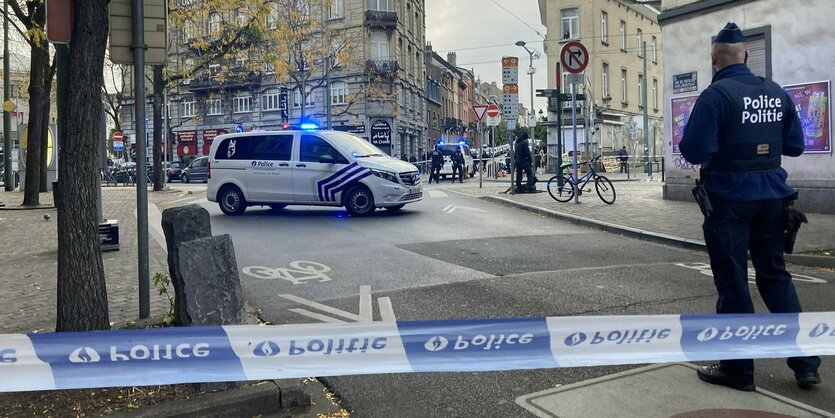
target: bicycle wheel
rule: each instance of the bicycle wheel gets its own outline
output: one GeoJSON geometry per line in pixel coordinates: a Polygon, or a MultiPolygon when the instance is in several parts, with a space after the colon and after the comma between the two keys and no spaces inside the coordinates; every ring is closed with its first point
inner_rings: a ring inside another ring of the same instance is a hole
{"type": "Polygon", "coordinates": [[[558,183],[559,176],[554,176],[547,182],[547,188],[548,192],[553,199],[559,202],[569,202],[574,196],[574,183],[567,177],[563,177],[563,185],[561,188],[558,183]]]}
{"type": "Polygon", "coordinates": [[[609,179],[604,176],[596,176],[595,181],[595,188],[598,195],[603,202],[610,205],[614,203],[616,198],[616,193],[614,187],[612,183],[609,179]]]}

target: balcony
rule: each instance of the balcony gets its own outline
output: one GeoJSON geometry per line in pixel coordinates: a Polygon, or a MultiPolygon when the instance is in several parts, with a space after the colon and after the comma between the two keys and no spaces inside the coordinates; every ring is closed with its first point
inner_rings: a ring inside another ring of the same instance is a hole
{"type": "Polygon", "coordinates": [[[371,75],[377,75],[386,78],[394,78],[399,70],[399,63],[395,60],[367,60],[366,65],[366,72],[371,75]]]}
{"type": "Polygon", "coordinates": [[[365,15],[365,25],[371,28],[375,28],[392,29],[396,28],[398,19],[397,17],[397,13],[392,11],[366,10],[365,15]]]}
{"type": "Polygon", "coordinates": [[[228,89],[239,89],[248,88],[254,86],[259,86],[261,83],[261,77],[253,73],[247,74],[235,74],[229,75],[222,79],[217,79],[211,76],[194,77],[187,83],[183,86],[196,93],[228,89]]]}

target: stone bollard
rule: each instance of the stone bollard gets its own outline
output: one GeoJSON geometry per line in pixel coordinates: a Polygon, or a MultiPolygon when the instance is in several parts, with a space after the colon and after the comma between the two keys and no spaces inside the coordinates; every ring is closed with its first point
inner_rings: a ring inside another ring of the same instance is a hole
{"type": "Polygon", "coordinates": [[[181,243],[211,236],[211,226],[208,211],[198,205],[191,205],[180,207],[170,208],[163,211],[161,222],[167,245],[169,273],[175,292],[175,307],[174,311],[175,323],[179,325],[189,325],[191,321],[187,314],[186,309],[188,295],[184,290],[183,279],[178,268],[179,264],[179,247],[181,243]]]}

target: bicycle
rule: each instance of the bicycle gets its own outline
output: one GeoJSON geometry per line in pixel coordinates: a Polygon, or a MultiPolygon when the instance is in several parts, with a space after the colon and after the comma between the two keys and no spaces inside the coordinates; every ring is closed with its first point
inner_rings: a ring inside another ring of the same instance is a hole
{"type": "MultiPolygon", "coordinates": [[[[547,183],[547,189],[550,196],[555,200],[559,202],[567,202],[574,198],[575,190],[577,190],[578,196],[582,194],[587,184],[593,179],[596,191],[601,200],[605,203],[610,205],[614,203],[616,198],[616,193],[612,182],[604,176],[597,174],[593,167],[593,163],[599,160],[602,157],[600,155],[587,162],[578,162],[578,166],[585,164],[589,166],[589,171],[578,179],[575,174],[570,174],[566,176],[558,174],[549,179],[547,183]],[[560,179],[562,179],[562,185],[558,184],[560,179]],[[576,187],[579,183],[580,187],[576,187]]],[[[570,165],[565,165],[560,168],[570,167],[570,165]]],[[[586,190],[590,193],[591,189],[586,190]]]]}

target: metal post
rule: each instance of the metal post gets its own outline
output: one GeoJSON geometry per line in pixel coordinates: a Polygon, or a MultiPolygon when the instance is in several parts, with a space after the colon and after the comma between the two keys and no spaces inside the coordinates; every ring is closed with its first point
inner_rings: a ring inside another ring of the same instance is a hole
{"type": "Polygon", "coordinates": [[[648,136],[648,114],[647,91],[648,78],[647,73],[646,41],[642,42],[643,66],[643,72],[644,76],[641,95],[642,93],[643,113],[643,141],[644,153],[643,151],[644,158],[645,170],[648,177],[648,180],[652,178],[652,174],[649,159],[648,136]]]}
{"type": "Polygon", "coordinates": [[[576,122],[576,83],[571,83],[571,92],[572,100],[571,98],[572,118],[573,140],[573,174],[572,176],[574,180],[574,200],[575,204],[579,204],[579,186],[578,181],[579,177],[577,159],[577,145],[576,122]]]}
{"type": "Polygon", "coordinates": [[[479,130],[479,141],[480,143],[477,149],[477,157],[481,163],[477,169],[479,172],[479,188],[483,188],[483,175],[485,166],[485,162],[486,163],[482,157],[482,152],[483,154],[482,148],[484,144],[484,137],[483,139],[484,131],[484,127],[483,123],[479,122],[478,124],[479,130]]]}
{"type": "MultiPolygon", "coordinates": [[[[3,109],[3,125],[4,147],[4,178],[4,189],[8,192],[14,190],[14,175],[12,169],[12,163],[13,141],[12,141],[10,112],[3,109]]],[[[4,104],[9,101],[10,91],[9,39],[9,32],[8,28],[9,24],[9,16],[8,0],[4,0],[4,53],[3,57],[4,79],[4,104]]]]}
{"type": "Polygon", "coordinates": [[[331,58],[327,56],[326,61],[326,71],[325,96],[326,118],[326,129],[332,129],[332,117],[331,102],[332,98],[330,88],[330,72],[331,58]]]}
{"type": "Polygon", "coordinates": [[[167,175],[166,173],[167,169],[169,148],[168,135],[168,121],[169,115],[167,90],[163,90],[163,103],[162,107],[163,121],[162,137],[163,141],[162,148],[163,158],[162,179],[163,187],[164,189],[167,182],[167,175]]]}
{"type": "Polygon", "coordinates": [[[529,142],[535,144],[534,132],[536,123],[534,118],[534,123],[531,123],[531,113],[535,117],[534,110],[534,91],[533,76],[534,72],[533,61],[534,49],[530,53],[530,63],[528,72],[530,73],[530,104],[531,106],[529,111],[530,113],[528,116],[529,132],[529,142]]]}
{"type": "Polygon", "coordinates": [[[137,160],[137,228],[138,246],[139,304],[140,318],[148,318],[150,314],[149,250],[147,178],[146,138],[145,126],[146,110],[145,73],[145,52],[146,46],[144,40],[144,13],[143,0],[132,0],[131,5],[132,10],[133,42],[132,46],[134,61],[134,101],[137,160]]]}

